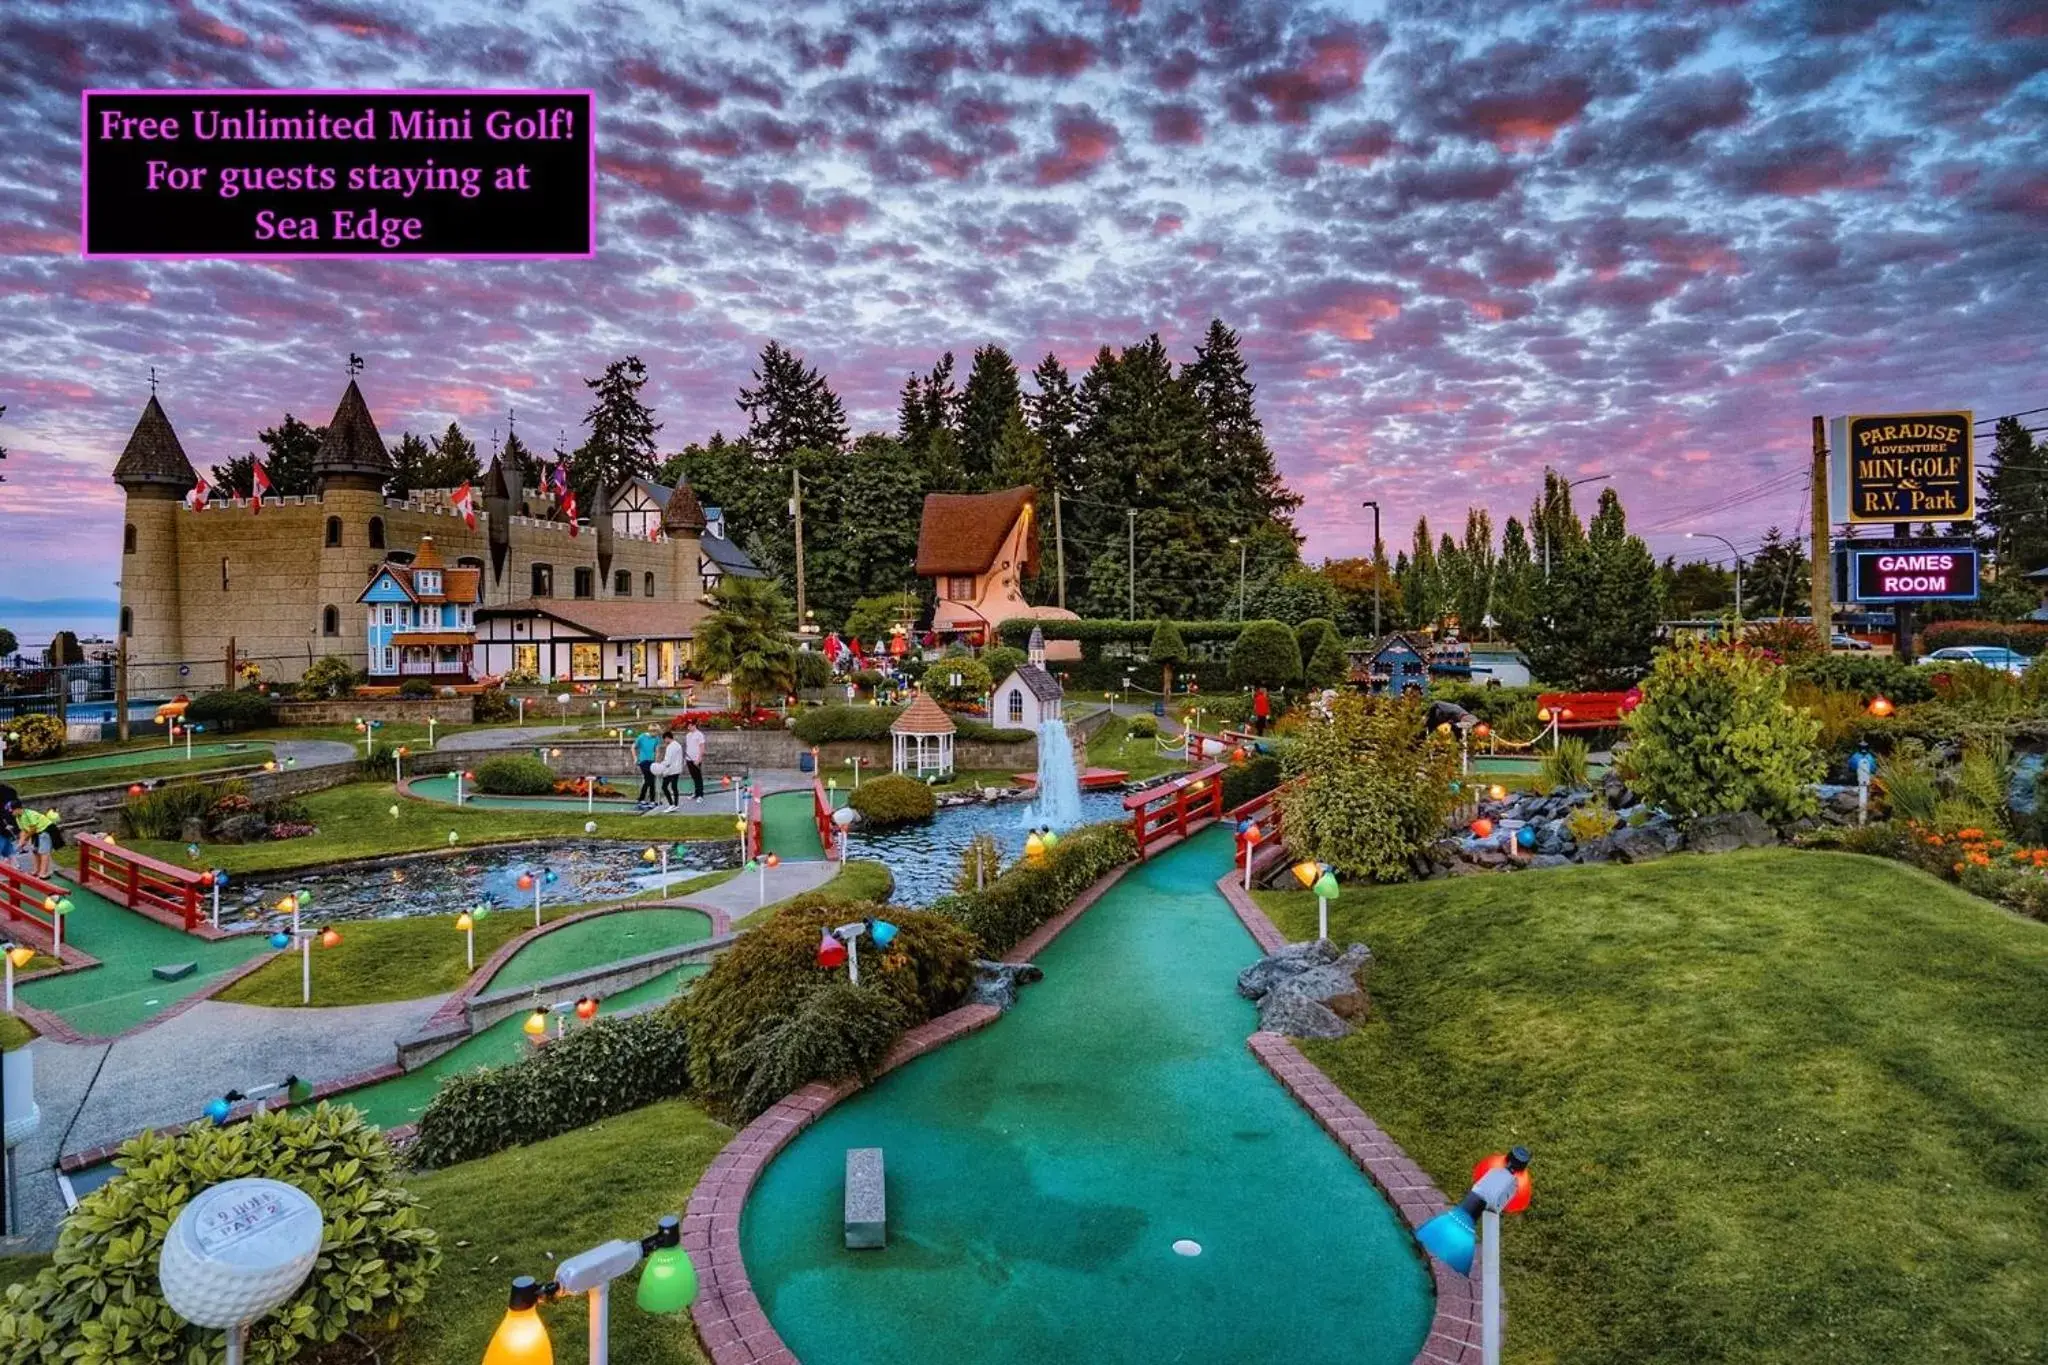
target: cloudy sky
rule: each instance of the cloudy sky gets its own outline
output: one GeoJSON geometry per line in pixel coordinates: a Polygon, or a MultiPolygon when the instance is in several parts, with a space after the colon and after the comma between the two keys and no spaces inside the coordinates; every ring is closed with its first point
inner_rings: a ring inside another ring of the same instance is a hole
{"type": "Polygon", "coordinates": [[[263,3],[259,0],[6,0],[0,45],[0,437],[0,595],[110,595],[119,567],[120,494],[106,477],[158,370],[164,403],[196,463],[238,455],[286,410],[324,422],[353,350],[385,437],[460,420],[485,442],[511,409],[536,444],[581,421],[584,377],[627,351],[647,361],[665,449],[741,424],[732,399],[762,343],[776,337],[828,372],[859,427],[890,428],[903,375],[994,340],[1028,366],[1050,349],[1079,373],[1102,340],[1125,345],[1156,329],[1183,360],[1212,315],[1242,331],[1272,445],[1299,492],[1312,559],[1366,549],[1360,499],[1379,498],[1396,540],[1420,513],[1459,521],[1468,502],[1525,510],[1546,465],[1613,476],[1657,553],[1685,552],[1687,528],[1753,542],[1767,522],[1803,525],[1810,415],[1970,406],[1981,416],[2048,405],[2048,9],[2036,0],[1406,0],[1338,5],[1123,0],[1053,7],[990,0],[878,3],[263,3]],[[150,263],[78,259],[78,93],[89,86],[592,86],[599,101],[600,254],[560,263],[150,263]]]}

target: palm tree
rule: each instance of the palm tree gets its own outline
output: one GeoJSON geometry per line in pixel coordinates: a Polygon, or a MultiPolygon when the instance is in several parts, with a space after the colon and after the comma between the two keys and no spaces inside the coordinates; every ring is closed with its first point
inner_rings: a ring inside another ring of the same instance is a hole
{"type": "Polygon", "coordinates": [[[699,626],[696,636],[697,660],[706,676],[729,676],[736,707],[748,710],[766,698],[781,697],[795,685],[795,651],[787,639],[784,624],[789,615],[784,599],[772,579],[727,577],[710,598],[716,611],[699,626]]]}

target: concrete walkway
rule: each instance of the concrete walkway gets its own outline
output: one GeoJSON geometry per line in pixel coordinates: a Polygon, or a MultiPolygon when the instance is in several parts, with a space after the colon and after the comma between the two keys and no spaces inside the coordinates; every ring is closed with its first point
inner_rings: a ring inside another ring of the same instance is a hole
{"type": "Polygon", "coordinates": [[[574,725],[552,724],[521,727],[492,727],[457,732],[440,737],[434,747],[435,751],[467,751],[521,747],[541,744],[561,735],[572,733],[581,727],[574,725]]]}
{"type": "Polygon", "coordinates": [[[803,861],[784,860],[774,867],[751,873],[743,871],[733,878],[716,886],[669,903],[721,911],[736,921],[760,907],[816,889],[837,874],[839,864],[822,860],[803,861]],[[765,896],[760,890],[765,877],[765,896]]]}
{"type": "Polygon", "coordinates": [[[329,740],[280,740],[273,743],[275,757],[282,763],[286,758],[293,759],[297,767],[314,767],[353,763],[360,754],[353,744],[329,740]]]}

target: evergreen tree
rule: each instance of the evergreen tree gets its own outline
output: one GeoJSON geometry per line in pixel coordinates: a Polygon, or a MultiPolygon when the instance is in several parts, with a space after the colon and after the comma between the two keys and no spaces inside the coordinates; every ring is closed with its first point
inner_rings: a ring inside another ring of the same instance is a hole
{"type": "Polygon", "coordinates": [[[1014,416],[1022,423],[1021,393],[1016,365],[1003,347],[991,344],[976,349],[960,402],[959,447],[961,467],[970,488],[996,488],[995,474],[1006,430],[1014,416]]]}
{"type": "Polygon", "coordinates": [[[1588,687],[1619,687],[1635,680],[1647,668],[1661,611],[1655,563],[1643,541],[1628,533],[1619,494],[1609,488],[1602,493],[1590,535],[1573,517],[1560,517],[1553,497],[1544,533],[1553,539],[1550,578],[1538,586],[1538,608],[1528,642],[1532,664],[1539,679],[1588,687]]]}
{"type": "Polygon", "coordinates": [[[1459,548],[1460,572],[1456,598],[1458,615],[1464,635],[1470,639],[1483,630],[1490,630],[1489,621],[1497,626],[1498,618],[1493,609],[1497,570],[1490,515],[1484,508],[1470,508],[1468,514],[1464,538],[1459,548]]]}
{"type": "Polygon", "coordinates": [[[1382,555],[1379,560],[1361,557],[1326,561],[1320,571],[1335,589],[1342,604],[1336,619],[1343,633],[1351,637],[1371,638],[1375,632],[1375,584],[1378,583],[1381,629],[1397,625],[1403,620],[1399,585],[1382,555]]]}
{"type": "Polygon", "coordinates": [[[2016,579],[2038,568],[2048,567],[2048,442],[2037,441],[2020,418],[2007,416],[1997,421],[1990,462],[1980,475],[1981,494],[1976,505],[1986,547],[1998,568],[2000,579],[2016,579]]]}
{"type": "Polygon", "coordinates": [[[515,428],[509,430],[504,446],[499,457],[507,467],[517,471],[523,493],[529,495],[537,488],[542,472],[542,464],[539,458],[520,438],[515,428]]]}
{"type": "Polygon", "coordinates": [[[1728,570],[1707,561],[1691,561],[1681,564],[1672,556],[1659,569],[1660,590],[1668,612],[1674,617],[1684,619],[1712,616],[1730,608],[1733,600],[1733,576],[1728,570]]]}
{"type": "Polygon", "coordinates": [[[1232,531],[1242,534],[1261,522],[1277,523],[1299,544],[1292,518],[1303,500],[1285,487],[1264,437],[1254,400],[1256,386],[1250,381],[1236,333],[1215,319],[1196,350],[1196,360],[1184,368],[1182,376],[1201,407],[1205,448],[1202,475],[1212,495],[1238,519],[1232,531]]]}
{"type": "Polygon", "coordinates": [[[773,465],[783,465],[794,451],[805,448],[837,454],[847,444],[848,428],[843,407],[823,376],[773,339],[765,346],[753,375],[755,386],[739,390],[738,406],[748,414],[749,424],[745,441],[759,458],[773,465]]]}
{"type": "MultiPolygon", "coordinates": [[[[327,428],[308,426],[288,412],[279,426],[259,431],[258,438],[266,449],[262,458],[270,485],[270,496],[310,495],[317,490],[313,462],[327,428]]],[[[233,496],[248,497],[251,490],[251,465],[257,457],[253,453],[210,468],[212,486],[233,496]]]]}
{"type": "Polygon", "coordinates": [[[1053,474],[1043,440],[1027,423],[1021,408],[1013,407],[1007,418],[994,455],[989,486],[998,489],[1028,484],[1036,488],[1048,515],[1053,485],[1053,474]]]}
{"type": "Polygon", "coordinates": [[[1080,489],[1083,471],[1078,459],[1077,433],[1080,422],[1080,401],[1074,384],[1055,354],[1048,353],[1032,373],[1038,391],[1023,398],[1032,428],[1043,445],[1055,486],[1066,496],[1072,496],[1080,489]]]}
{"type": "Polygon", "coordinates": [[[1177,625],[1171,617],[1161,617],[1158,621],[1148,648],[1148,660],[1162,668],[1162,695],[1171,697],[1174,665],[1187,662],[1188,651],[1177,625]]]}
{"type": "Polygon", "coordinates": [[[789,609],[777,586],[770,580],[729,576],[712,596],[713,614],[698,624],[695,642],[698,663],[710,677],[729,675],[736,700],[743,709],[783,696],[795,685],[794,650],[785,634],[790,621],[789,609]]]}
{"type": "Polygon", "coordinates": [[[652,477],[658,464],[654,435],[662,425],[653,421],[653,412],[638,397],[647,379],[647,371],[637,356],[628,356],[609,365],[601,376],[583,381],[597,399],[584,418],[590,433],[582,445],[569,456],[569,476],[576,490],[582,516],[596,518],[607,513],[596,504],[600,484],[610,497],[633,477],[652,477]]]}
{"type": "Polygon", "coordinates": [[[1310,687],[1332,687],[1344,683],[1349,676],[1349,660],[1336,634],[1332,631],[1321,638],[1313,654],[1304,663],[1304,683],[1310,687]]]}
{"type": "Polygon", "coordinates": [[[1743,566],[1743,614],[1745,619],[1808,614],[1810,593],[1810,562],[1799,539],[1786,537],[1780,528],[1773,526],[1767,529],[1755,552],[1743,566]]]}
{"type": "Polygon", "coordinates": [[[1538,585],[1538,575],[1532,556],[1529,541],[1522,522],[1511,515],[1503,528],[1501,550],[1495,571],[1494,614],[1500,631],[1507,639],[1518,642],[1526,640],[1532,623],[1538,585]]]}
{"type": "Polygon", "coordinates": [[[1419,519],[1415,529],[1411,553],[1405,557],[1405,565],[1399,576],[1402,592],[1404,620],[1411,629],[1427,629],[1438,621],[1444,610],[1440,579],[1426,515],[1419,519]]]}
{"type": "Polygon", "coordinates": [[[390,447],[391,477],[385,488],[387,496],[402,498],[414,491],[431,485],[425,481],[424,473],[433,455],[425,441],[408,430],[402,434],[398,442],[390,447]]]}
{"type": "Polygon", "coordinates": [[[451,420],[445,432],[432,440],[432,459],[429,464],[430,481],[422,487],[453,489],[466,482],[481,480],[483,470],[477,446],[461,429],[456,421],[451,420]]]}

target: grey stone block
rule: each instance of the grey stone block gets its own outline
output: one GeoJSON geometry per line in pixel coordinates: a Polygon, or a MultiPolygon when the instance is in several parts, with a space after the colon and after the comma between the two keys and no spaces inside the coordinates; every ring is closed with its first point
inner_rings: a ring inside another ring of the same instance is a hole
{"type": "Polygon", "coordinates": [[[159,965],[152,968],[152,975],[157,979],[169,982],[181,980],[193,974],[196,970],[196,961],[159,965]]]}
{"type": "Polygon", "coordinates": [[[845,1246],[850,1249],[874,1249],[886,1246],[886,1203],[884,1153],[882,1148],[854,1148],[846,1151],[844,1210],[845,1246]]]}

